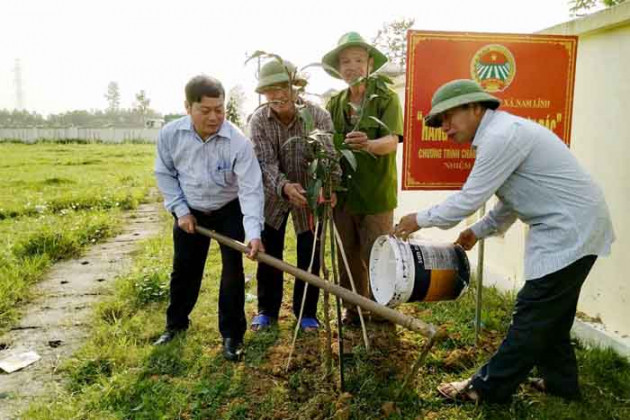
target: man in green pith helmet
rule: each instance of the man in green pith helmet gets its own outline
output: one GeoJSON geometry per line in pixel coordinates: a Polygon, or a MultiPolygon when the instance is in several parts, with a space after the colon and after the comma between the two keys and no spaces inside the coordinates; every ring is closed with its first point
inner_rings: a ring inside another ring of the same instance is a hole
{"type": "MultiPolygon", "coordinates": [[[[314,129],[332,132],[332,123],[328,112],[298,96],[298,89],[306,85],[306,80],[298,74],[295,66],[291,62],[272,59],[263,65],[259,73],[256,92],[263,95],[268,103],[256,111],[250,120],[250,131],[255,150],[262,170],[265,195],[265,226],[262,236],[262,241],[268,254],[279,259],[283,258],[285,235],[288,218],[291,213],[297,241],[297,263],[299,268],[307,270],[310,264],[314,242],[314,233],[309,225],[310,212],[307,204],[306,191],[308,179],[308,167],[313,158],[313,154],[308,143],[300,140],[288,141],[290,138],[308,136],[297,106],[311,115],[314,129]]],[[[283,272],[260,262],[257,273],[258,313],[254,318],[251,327],[253,331],[263,330],[277,322],[283,295],[283,272]]],[[[300,328],[305,331],[313,331],[318,329],[317,309],[319,289],[308,285],[300,328]]],[[[299,316],[305,285],[303,281],[295,279],[292,308],[295,316],[299,316]]],[[[318,275],[320,266],[318,249],[315,253],[311,272],[318,275]]],[[[332,150],[332,140],[328,144],[332,150]]]]}
{"type": "Polygon", "coordinates": [[[609,253],[614,237],[610,214],[602,191],[571,153],[565,144],[553,132],[534,122],[499,110],[500,100],[486,92],[473,80],[455,80],[441,86],[432,97],[432,109],[425,119],[428,126],[442,128],[449,140],[461,144],[470,144],[476,151],[475,163],[462,189],[435,206],[403,217],[395,229],[395,234],[405,239],[420,228],[437,227],[445,229],[455,225],[476,211],[494,194],[499,199],[494,208],[475,224],[461,232],[456,242],[468,251],[479,239],[504,233],[517,219],[528,225],[525,254],[525,284],[517,295],[511,323],[505,339],[494,356],[470,378],[439,385],[438,390],[446,399],[466,401],[508,402],[520,383],[524,382],[534,365],[542,377],[530,381],[539,390],[571,400],[579,398],[578,369],[570,336],[581,288],[597,258],[609,253]]]}
{"type": "MultiPolygon", "coordinates": [[[[341,237],[357,292],[361,295],[369,298],[368,277],[369,256],[372,245],[378,236],[390,233],[393,226],[393,211],[397,205],[397,181],[396,152],[398,143],[402,141],[403,125],[403,114],[398,96],[387,84],[392,82],[384,76],[375,75],[388,61],[387,57],[367,42],[356,32],[349,32],[340,37],[337,47],[322,57],[323,68],[333,77],[343,80],[350,86],[332,97],[326,106],[334,122],[336,144],[344,143],[355,152],[357,163],[356,171],[344,167],[344,179],[348,189],[340,198],[340,202],[335,211],[335,222],[341,237]]],[[[346,305],[343,321],[347,324],[356,324],[358,320],[356,308],[346,305]]],[[[340,264],[341,286],[351,289],[349,276],[339,258],[340,264]]]]}

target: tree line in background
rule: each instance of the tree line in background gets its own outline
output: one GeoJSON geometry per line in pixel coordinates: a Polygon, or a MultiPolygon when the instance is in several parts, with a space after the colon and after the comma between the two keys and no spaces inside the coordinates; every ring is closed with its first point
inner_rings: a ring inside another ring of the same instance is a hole
{"type": "MultiPolygon", "coordinates": [[[[113,127],[130,128],[145,127],[147,120],[152,118],[165,120],[170,115],[162,115],[153,111],[141,113],[134,109],[121,109],[114,112],[99,110],[77,110],[44,116],[36,112],[31,112],[23,110],[0,110],[0,128],[63,128],[70,127],[103,128],[113,127]]],[[[174,115],[174,119],[181,115],[174,115]]]]}
{"type": "Polygon", "coordinates": [[[144,90],[140,90],[135,96],[135,101],[131,109],[120,108],[120,90],[117,82],[112,81],[108,85],[105,97],[108,105],[105,110],[77,110],[44,116],[36,112],[31,112],[24,110],[0,110],[0,127],[11,128],[28,128],[32,127],[45,128],[80,127],[98,128],[117,127],[125,128],[136,127],[145,127],[149,119],[167,119],[168,115],[163,115],[150,108],[150,100],[144,90]]]}
{"type": "MultiPolygon", "coordinates": [[[[135,101],[131,109],[120,108],[120,89],[117,82],[113,81],[108,84],[105,96],[108,105],[105,110],[78,110],[49,115],[45,117],[40,114],[23,110],[0,110],[0,127],[88,127],[92,128],[113,127],[145,127],[149,119],[161,119],[165,124],[185,114],[162,114],[150,108],[150,100],[144,90],[140,90],[135,96],[135,101]]],[[[403,69],[406,65],[406,49],[407,45],[406,32],[415,24],[415,19],[407,19],[403,18],[384,23],[372,40],[373,44],[387,55],[391,62],[403,69]]],[[[246,97],[243,87],[237,85],[230,90],[226,107],[226,118],[242,128],[245,123],[243,107],[246,97]]],[[[581,16],[597,6],[611,7],[626,1],[624,0],[570,0],[568,3],[570,12],[575,16],[581,16]]]]}
{"type": "MultiPolygon", "coordinates": [[[[103,110],[76,110],[45,116],[33,111],[0,109],[0,128],[64,128],[68,127],[105,128],[113,127],[122,128],[158,127],[162,124],[150,124],[154,119],[164,123],[181,117],[186,114],[161,114],[150,107],[151,101],[144,89],[135,94],[135,101],[132,108],[120,108],[120,90],[117,82],[112,81],[108,85],[107,90],[104,96],[107,102],[107,108],[103,110]]],[[[242,108],[245,100],[245,94],[242,88],[238,85],[230,90],[228,102],[226,106],[226,117],[240,127],[243,126],[244,117],[242,108]]]]}

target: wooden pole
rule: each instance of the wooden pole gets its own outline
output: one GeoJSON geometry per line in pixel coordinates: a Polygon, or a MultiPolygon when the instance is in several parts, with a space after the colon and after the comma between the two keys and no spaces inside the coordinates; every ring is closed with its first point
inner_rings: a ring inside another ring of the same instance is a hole
{"type": "MultiPolygon", "coordinates": [[[[349,290],[325,281],[314,275],[266,254],[260,251],[255,259],[259,261],[289,274],[323,290],[331,293],[352,304],[376,314],[396,324],[421,334],[426,337],[430,338],[434,337],[439,340],[446,336],[445,332],[431,324],[401,313],[395,310],[379,304],[364,297],[354,293],[349,290]]],[[[248,253],[249,249],[246,245],[242,243],[198,225],[195,229],[198,233],[216,240],[221,243],[243,253],[248,253]]]]}
{"type": "MultiPolygon", "coordinates": [[[[481,320],[482,298],[483,276],[484,260],[485,242],[483,239],[479,241],[478,248],[478,252],[477,271],[476,275],[477,281],[476,305],[475,312],[475,345],[478,345],[481,328],[481,320]]],[[[485,202],[479,210],[479,217],[480,219],[484,217],[486,209],[485,202]]]]}
{"type": "MultiPolygon", "coordinates": [[[[343,329],[342,314],[342,305],[340,297],[335,295],[336,303],[337,325],[338,330],[337,339],[338,345],[339,363],[340,385],[340,389],[342,393],[345,392],[344,363],[343,329]]],[[[332,208],[328,207],[330,221],[329,228],[330,232],[331,258],[331,268],[333,276],[333,282],[335,285],[339,285],[339,277],[337,257],[336,240],[334,233],[334,220],[332,212],[332,208]]]]}

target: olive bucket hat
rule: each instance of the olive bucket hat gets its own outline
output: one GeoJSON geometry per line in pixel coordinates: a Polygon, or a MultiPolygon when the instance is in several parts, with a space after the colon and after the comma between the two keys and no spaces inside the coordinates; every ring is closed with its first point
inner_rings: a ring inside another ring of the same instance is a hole
{"type": "Polygon", "coordinates": [[[425,118],[426,125],[430,127],[437,127],[441,126],[442,114],[446,111],[466,104],[482,102],[490,109],[494,109],[498,108],[501,102],[499,99],[485,92],[478,83],[472,80],[464,79],[459,79],[448,82],[437,89],[432,98],[430,113],[425,118]]]}
{"type": "Polygon", "coordinates": [[[256,93],[261,93],[269,87],[275,85],[283,83],[289,83],[289,73],[293,74],[293,85],[298,86],[306,86],[307,80],[297,72],[296,66],[292,63],[286,60],[282,62],[276,59],[273,59],[264,64],[260,70],[258,76],[258,83],[255,89],[256,93]]]}
{"type": "Polygon", "coordinates": [[[377,71],[388,62],[388,58],[376,48],[368,43],[356,32],[349,32],[343,35],[342,35],[338,42],[337,47],[323,56],[322,61],[327,67],[323,69],[330,75],[339,79],[342,77],[337,73],[329,69],[331,67],[337,70],[339,69],[339,53],[346,48],[356,46],[365,48],[373,60],[373,72],[377,71]]]}

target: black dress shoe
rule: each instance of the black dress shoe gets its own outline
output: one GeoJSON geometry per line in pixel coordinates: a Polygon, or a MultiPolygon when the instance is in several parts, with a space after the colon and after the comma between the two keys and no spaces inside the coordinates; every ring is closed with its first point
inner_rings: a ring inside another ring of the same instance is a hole
{"type": "Polygon", "coordinates": [[[239,340],[231,338],[225,338],[223,342],[223,354],[225,358],[230,361],[239,361],[242,357],[243,350],[242,349],[242,340],[239,340]]]}
{"type": "Polygon", "coordinates": [[[175,336],[181,332],[180,330],[167,330],[152,344],[155,346],[163,345],[171,341],[175,338],[175,336]]]}

